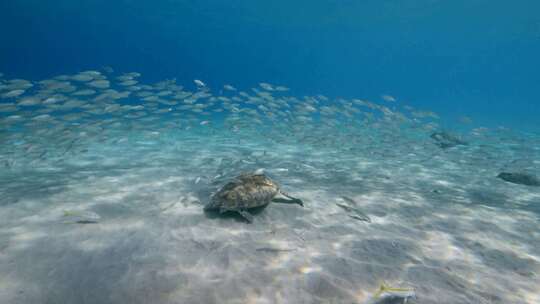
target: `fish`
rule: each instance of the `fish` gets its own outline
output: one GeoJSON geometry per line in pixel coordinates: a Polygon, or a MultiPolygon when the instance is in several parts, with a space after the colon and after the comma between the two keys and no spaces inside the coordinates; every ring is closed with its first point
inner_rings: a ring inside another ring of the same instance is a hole
{"type": "Polygon", "coordinates": [[[87,85],[89,85],[89,86],[101,89],[109,88],[110,84],[111,83],[107,80],[93,80],[95,81],[88,82],[87,85]]]}
{"type": "Polygon", "coordinates": [[[78,220],[76,221],[75,222],[75,223],[80,224],[96,224],[100,222],[93,220],[78,220]]]}
{"type": "Polygon", "coordinates": [[[435,142],[436,145],[443,149],[452,148],[452,147],[461,146],[459,145],[464,146],[468,145],[468,143],[457,136],[454,135],[444,131],[440,131],[438,132],[433,132],[430,136],[435,142]]]}
{"type": "Polygon", "coordinates": [[[71,78],[72,80],[80,82],[86,82],[90,81],[94,79],[94,76],[90,74],[86,73],[80,73],[76,75],[75,75],[72,77],[71,78]]]}
{"type": "Polygon", "coordinates": [[[41,101],[39,98],[33,97],[26,97],[19,101],[18,104],[20,106],[32,106],[39,105],[41,101]]]}
{"type": "Polygon", "coordinates": [[[376,293],[373,295],[373,299],[372,303],[407,303],[411,299],[416,299],[416,294],[414,288],[397,288],[388,286],[384,281],[380,286],[376,293]]]}
{"type": "Polygon", "coordinates": [[[119,85],[124,86],[132,86],[138,83],[138,81],[134,80],[125,80],[127,81],[120,82],[119,85]]]}
{"type": "Polygon", "coordinates": [[[231,85],[226,84],[226,85],[223,86],[224,89],[230,91],[236,91],[236,88],[231,85]]]}
{"type": "Polygon", "coordinates": [[[92,95],[96,94],[96,91],[91,89],[86,89],[84,90],[76,91],[72,93],[72,95],[79,96],[85,96],[92,95]]]}
{"type": "Polygon", "coordinates": [[[196,79],[195,78],[194,83],[199,87],[205,87],[206,85],[205,83],[200,80],[196,79]]]}
{"type": "Polygon", "coordinates": [[[63,217],[68,219],[63,223],[70,224],[68,223],[79,224],[98,224],[101,217],[96,213],[91,211],[82,211],[64,210],[63,213],[63,217]]]}
{"type": "Polygon", "coordinates": [[[273,91],[274,89],[271,84],[267,83],[262,82],[264,83],[259,83],[260,87],[264,89],[265,90],[269,91],[273,91]]]}
{"type": "Polygon", "coordinates": [[[51,120],[52,118],[52,116],[48,114],[41,114],[43,115],[39,115],[32,118],[32,120],[39,121],[51,120]]]}
{"type": "Polygon", "coordinates": [[[502,172],[496,176],[499,178],[507,182],[529,186],[531,186],[540,187],[540,179],[535,176],[531,174],[518,172],[502,172]]]}
{"type": "Polygon", "coordinates": [[[396,100],[393,96],[389,95],[382,95],[381,98],[386,101],[391,102],[395,102],[396,100]]]}
{"type": "Polygon", "coordinates": [[[141,74],[137,72],[128,72],[130,73],[125,73],[124,76],[132,78],[137,78],[141,76],[141,74]]]}
{"type": "Polygon", "coordinates": [[[284,248],[280,248],[264,247],[260,247],[262,248],[257,248],[256,251],[261,252],[269,252],[273,253],[284,252],[291,252],[296,251],[296,249],[284,248]]]}
{"type": "Polygon", "coordinates": [[[94,70],[86,70],[88,71],[84,71],[78,74],[84,74],[89,75],[95,78],[101,76],[101,72],[94,70]]]}
{"type": "MultiPolygon", "coordinates": [[[[362,221],[366,222],[371,223],[371,221],[370,217],[360,210],[354,207],[347,205],[339,203],[336,203],[337,206],[343,209],[347,212],[353,214],[349,214],[349,217],[362,221]]],[[[350,198],[346,197],[347,196],[342,196],[343,199],[348,202],[356,206],[356,202],[350,198]]]]}
{"type": "Polygon", "coordinates": [[[17,97],[25,93],[25,91],[21,89],[16,89],[3,94],[3,95],[0,96],[3,98],[12,98],[17,97]]]}

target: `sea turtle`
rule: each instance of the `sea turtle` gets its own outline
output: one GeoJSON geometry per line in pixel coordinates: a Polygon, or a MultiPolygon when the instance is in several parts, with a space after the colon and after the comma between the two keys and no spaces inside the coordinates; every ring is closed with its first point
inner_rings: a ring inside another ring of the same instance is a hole
{"type": "Polygon", "coordinates": [[[272,201],[294,203],[303,206],[303,202],[299,199],[293,197],[281,191],[278,185],[263,173],[256,172],[254,173],[245,173],[238,176],[226,184],[216,193],[212,196],[210,201],[204,208],[205,211],[218,211],[222,213],[229,211],[237,212],[249,222],[253,222],[253,216],[247,210],[268,205],[272,201]]]}

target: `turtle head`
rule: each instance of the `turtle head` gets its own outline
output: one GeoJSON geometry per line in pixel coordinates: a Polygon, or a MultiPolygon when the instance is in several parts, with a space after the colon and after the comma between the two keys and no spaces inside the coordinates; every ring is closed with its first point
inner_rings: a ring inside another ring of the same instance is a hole
{"type": "Polygon", "coordinates": [[[204,211],[212,211],[217,210],[219,206],[218,206],[211,201],[210,202],[206,204],[203,208],[204,211]]]}

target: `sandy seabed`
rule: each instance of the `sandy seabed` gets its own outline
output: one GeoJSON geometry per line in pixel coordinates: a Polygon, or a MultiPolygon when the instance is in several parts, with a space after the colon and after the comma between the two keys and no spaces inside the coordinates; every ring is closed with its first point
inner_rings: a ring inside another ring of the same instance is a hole
{"type": "Polygon", "coordinates": [[[339,152],[331,145],[239,142],[223,140],[209,135],[205,138],[130,140],[122,144],[93,143],[81,154],[68,153],[62,161],[50,160],[2,171],[0,178],[0,303],[377,303],[373,296],[382,282],[393,287],[413,288],[417,297],[408,303],[540,303],[540,234],[539,230],[540,188],[507,183],[496,177],[512,150],[502,145],[466,146],[443,150],[426,140],[424,145],[409,146],[409,149],[366,146],[339,152]],[[252,225],[233,214],[205,214],[202,209],[210,195],[235,174],[262,168],[288,192],[304,201],[305,206],[273,203],[256,214],[252,225]],[[346,203],[344,196],[356,202],[356,208],[369,216],[371,223],[354,219],[335,203],[346,203]],[[76,218],[89,221],[77,224],[76,218]]]}

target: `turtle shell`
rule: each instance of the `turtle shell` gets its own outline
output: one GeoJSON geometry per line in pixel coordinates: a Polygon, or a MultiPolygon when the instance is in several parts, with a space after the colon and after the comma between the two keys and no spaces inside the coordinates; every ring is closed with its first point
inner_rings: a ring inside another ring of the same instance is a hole
{"type": "Polygon", "coordinates": [[[266,205],[279,193],[279,189],[278,185],[264,174],[259,174],[247,173],[239,176],[226,184],[215,194],[213,196],[210,203],[204,208],[207,210],[236,211],[259,207],[266,205]]]}

